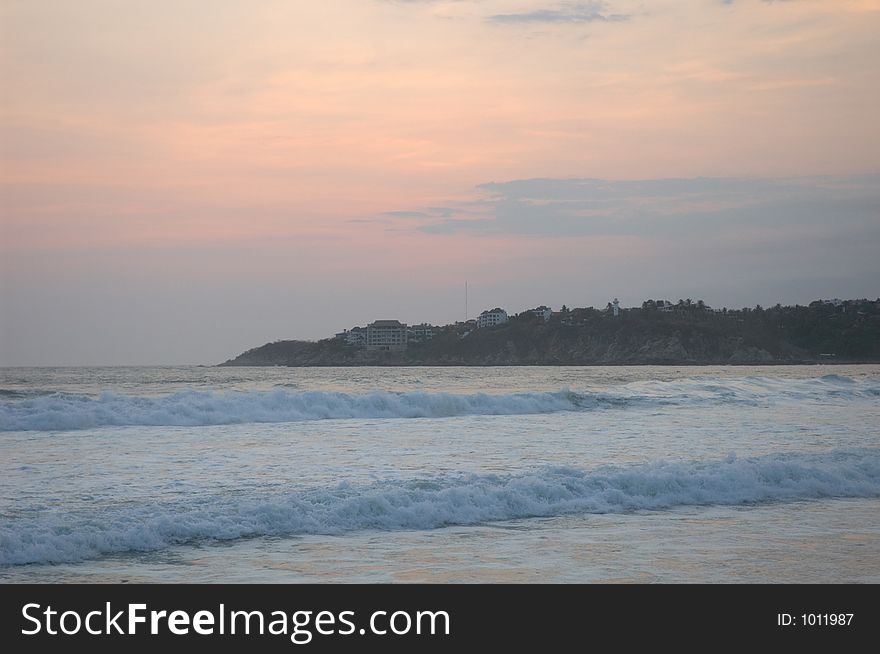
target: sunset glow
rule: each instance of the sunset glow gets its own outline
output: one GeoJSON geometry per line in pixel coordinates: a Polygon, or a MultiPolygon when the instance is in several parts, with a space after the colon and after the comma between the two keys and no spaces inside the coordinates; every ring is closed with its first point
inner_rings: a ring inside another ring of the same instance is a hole
{"type": "Polygon", "coordinates": [[[602,305],[615,295],[628,305],[652,296],[702,297],[714,305],[808,301],[818,296],[878,296],[880,216],[880,2],[873,0],[695,0],[554,2],[550,0],[257,2],[199,0],[4,2],[0,13],[2,85],[2,189],[0,197],[0,364],[215,363],[250,346],[278,338],[318,338],[376,318],[447,322],[464,316],[463,283],[470,282],[472,310],[501,305],[515,311],[539,304],[602,305]],[[674,181],[717,177],[718,183],[683,187],[674,181]],[[526,190],[519,182],[539,178],[560,183],[526,190]],[[609,180],[603,189],[576,180],[609,180]],[[625,183],[639,180],[652,183],[649,191],[625,183]]]}

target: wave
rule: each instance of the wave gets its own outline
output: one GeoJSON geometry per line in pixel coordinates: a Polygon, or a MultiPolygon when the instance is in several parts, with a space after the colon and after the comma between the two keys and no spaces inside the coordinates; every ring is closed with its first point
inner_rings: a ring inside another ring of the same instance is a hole
{"type": "Polygon", "coordinates": [[[654,463],[583,470],[564,467],[543,468],[517,475],[456,474],[359,486],[345,485],[256,496],[191,497],[181,503],[133,507],[129,505],[97,508],[84,515],[47,513],[0,526],[0,565],[74,562],[114,554],[155,551],[172,546],[266,536],[291,536],[311,534],[339,534],[363,530],[427,530],[453,525],[472,525],[505,520],[572,515],[619,513],[703,505],[743,505],[837,497],[880,497],[880,448],[810,454],[799,453],[740,459],[730,454],[723,460],[654,463]]]}
{"type": "Polygon", "coordinates": [[[57,394],[63,394],[57,391],[41,389],[8,389],[0,388],[0,398],[16,399],[20,399],[36,397],[57,394]]]}
{"type": "Polygon", "coordinates": [[[796,380],[759,378],[717,379],[690,379],[662,382],[654,381],[633,383],[597,392],[575,392],[565,389],[554,392],[535,392],[504,395],[409,392],[402,393],[376,392],[359,395],[339,392],[299,391],[277,388],[271,391],[216,392],[190,390],[157,397],[104,393],[98,396],[58,393],[0,401],[0,431],[60,431],[112,426],[198,426],[252,423],[274,423],[334,419],[434,418],[470,415],[515,415],[643,406],[725,403],[757,404],[787,399],[828,401],[879,397],[880,393],[878,379],[855,380],[835,374],[819,378],[796,380]]]}
{"type": "Polygon", "coordinates": [[[146,397],[104,393],[97,397],[81,395],[56,395],[0,404],[0,431],[52,431],[84,429],[107,426],[196,426],[250,423],[275,423],[331,419],[432,418],[472,415],[502,415],[535,414],[577,410],[583,406],[586,398],[567,391],[496,396],[486,394],[458,395],[442,393],[398,393],[378,392],[360,395],[317,391],[293,392],[278,389],[271,391],[230,392],[226,393],[187,391],[159,397],[146,397]]]}

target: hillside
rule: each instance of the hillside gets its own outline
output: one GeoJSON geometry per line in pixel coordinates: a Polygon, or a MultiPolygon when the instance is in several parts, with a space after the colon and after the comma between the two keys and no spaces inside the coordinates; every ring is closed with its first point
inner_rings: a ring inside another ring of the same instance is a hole
{"type": "Polygon", "coordinates": [[[617,318],[605,310],[585,309],[563,310],[546,322],[527,314],[513,317],[508,323],[463,334],[461,326],[446,326],[432,341],[411,344],[402,352],[371,351],[343,344],[338,338],[315,342],[279,341],[250,350],[220,365],[265,366],[454,365],[525,365],[742,364],[880,362],[880,301],[852,300],[836,305],[814,302],[808,307],[800,306],[711,311],[700,303],[680,302],[672,312],[659,312],[649,300],[640,308],[623,310],[617,318]]]}

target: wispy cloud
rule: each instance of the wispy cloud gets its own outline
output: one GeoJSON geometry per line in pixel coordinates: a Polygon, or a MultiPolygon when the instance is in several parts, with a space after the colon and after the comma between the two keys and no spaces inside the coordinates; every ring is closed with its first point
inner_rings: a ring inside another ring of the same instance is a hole
{"type": "Polygon", "coordinates": [[[600,236],[635,236],[652,239],[694,239],[723,237],[741,230],[779,233],[786,230],[793,240],[810,231],[831,229],[880,237],[880,174],[842,177],[770,178],[703,178],[612,181],[597,179],[533,179],[486,183],[479,186],[480,197],[444,209],[444,213],[427,210],[382,213],[382,219],[397,218],[408,223],[411,229],[434,234],[515,235],[543,238],[562,238],[600,236]]]}
{"type": "Polygon", "coordinates": [[[409,218],[426,219],[448,218],[454,215],[455,209],[447,207],[428,207],[424,209],[416,211],[391,211],[383,213],[382,216],[389,218],[400,218],[405,219],[409,218]]]}
{"type": "Polygon", "coordinates": [[[519,13],[491,15],[489,21],[500,24],[558,23],[617,22],[626,20],[630,17],[627,15],[608,13],[605,3],[593,1],[568,3],[552,8],[545,8],[519,13]]]}
{"type": "MultiPolygon", "coordinates": [[[[772,4],[776,2],[789,2],[793,0],[761,0],[765,4],[772,4]]],[[[731,5],[735,3],[735,0],[720,0],[722,4],[731,5]]]]}

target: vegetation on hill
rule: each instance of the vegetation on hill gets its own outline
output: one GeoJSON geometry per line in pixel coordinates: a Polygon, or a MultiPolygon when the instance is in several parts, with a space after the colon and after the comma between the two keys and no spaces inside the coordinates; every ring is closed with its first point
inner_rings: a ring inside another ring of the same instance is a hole
{"type": "Polygon", "coordinates": [[[609,309],[581,308],[556,312],[548,321],[524,312],[503,325],[466,332],[462,324],[444,326],[432,340],[410,344],[404,352],[374,351],[347,345],[340,339],[327,339],[316,342],[280,341],[252,349],[221,365],[349,366],[354,365],[611,365],[634,364],[748,364],[838,362],[880,362],[880,300],[850,300],[839,303],[814,302],[809,305],[712,311],[701,301],[681,300],[669,310],[661,310],[659,303],[649,300],[639,308],[622,310],[616,318],[609,309]]]}

